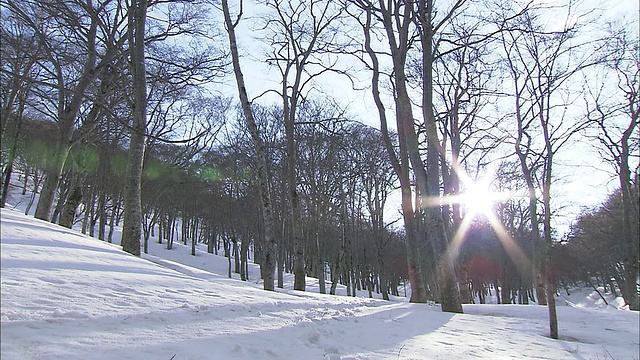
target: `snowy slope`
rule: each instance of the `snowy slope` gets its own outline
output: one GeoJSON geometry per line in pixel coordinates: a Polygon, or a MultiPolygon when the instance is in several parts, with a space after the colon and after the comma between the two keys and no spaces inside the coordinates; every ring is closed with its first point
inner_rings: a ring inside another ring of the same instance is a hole
{"type": "Polygon", "coordinates": [[[1,215],[0,251],[1,319],[0,355],[2,359],[344,359],[523,359],[638,359],[638,313],[608,308],[594,309],[566,306],[558,307],[562,341],[547,339],[546,308],[537,306],[481,305],[465,306],[465,314],[445,314],[434,306],[327,295],[286,290],[271,293],[261,290],[259,284],[225,278],[226,272],[208,271],[207,254],[199,254],[189,266],[151,254],[148,260],[126,255],[118,247],[3,208],[1,215]]]}

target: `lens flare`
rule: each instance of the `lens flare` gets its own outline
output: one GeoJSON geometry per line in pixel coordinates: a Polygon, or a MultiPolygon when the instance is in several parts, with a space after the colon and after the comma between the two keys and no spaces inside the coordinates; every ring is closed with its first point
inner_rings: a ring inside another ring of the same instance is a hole
{"type": "Polygon", "coordinates": [[[463,215],[456,232],[451,239],[448,250],[450,256],[454,259],[458,258],[459,251],[474,219],[484,217],[491,226],[502,245],[515,264],[525,267],[530,265],[530,261],[502,223],[496,214],[495,204],[519,197],[509,192],[500,192],[491,190],[491,185],[495,179],[495,169],[489,169],[486,176],[476,181],[472,180],[459,165],[452,168],[461,181],[462,193],[436,198],[427,199],[426,206],[437,206],[459,204],[462,208],[463,215]]]}

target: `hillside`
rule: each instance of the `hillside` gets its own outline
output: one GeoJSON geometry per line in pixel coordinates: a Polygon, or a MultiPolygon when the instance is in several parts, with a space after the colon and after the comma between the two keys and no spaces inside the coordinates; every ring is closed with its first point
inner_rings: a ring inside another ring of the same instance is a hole
{"type": "Polygon", "coordinates": [[[455,315],[443,313],[435,306],[412,304],[397,299],[391,302],[359,297],[334,296],[288,290],[265,293],[255,281],[245,282],[226,278],[224,258],[204,254],[194,257],[191,264],[179,264],[179,248],[164,259],[157,252],[142,259],[127,255],[114,245],[3,208],[1,215],[1,359],[8,359],[398,359],[501,358],[576,359],[638,359],[638,313],[615,309],[572,306],[559,306],[561,341],[547,338],[546,308],[537,306],[497,305],[465,305],[465,314],[455,315]]]}

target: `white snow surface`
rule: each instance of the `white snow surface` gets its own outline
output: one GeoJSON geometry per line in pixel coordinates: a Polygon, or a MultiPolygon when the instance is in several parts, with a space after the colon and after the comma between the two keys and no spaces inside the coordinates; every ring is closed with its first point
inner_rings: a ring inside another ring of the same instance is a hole
{"type": "Polygon", "coordinates": [[[393,298],[390,302],[362,297],[336,296],[317,294],[317,282],[309,277],[309,292],[291,291],[291,277],[287,277],[287,286],[274,292],[262,291],[257,267],[251,265],[249,282],[226,278],[227,259],[198,249],[196,256],[190,256],[190,247],[179,244],[170,252],[152,240],[149,254],[139,258],[125,254],[120,247],[10,210],[2,209],[0,241],[1,315],[0,359],[167,359],[577,359],[639,359],[639,313],[620,309],[621,304],[605,305],[595,293],[577,291],[559,298],[558,312],[561,340],[553,340],[548,337],[547,307],[534,305],[464,305],[464,314],[442,313],[438,306],[408,303],[402,298],[393,298]]]}

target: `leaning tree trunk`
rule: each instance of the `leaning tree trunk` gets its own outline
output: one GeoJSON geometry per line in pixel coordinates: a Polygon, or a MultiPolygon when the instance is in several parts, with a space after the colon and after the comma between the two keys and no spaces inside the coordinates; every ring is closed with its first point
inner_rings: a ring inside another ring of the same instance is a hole
{"type": "MultiPolygon", "coordinates": [[[[22,121],[24,109],[24,104],[25,102],[21,95],[20,102],[18,111],[15,117],[16,117],[16,121],[13,138],[12,136],[6,167],[4,175],[2,179],[2,188],[0,198],[0,207],[4,209],[8,195],[8,190],[10,185],[11,177],[13,170],[13,165],[15,160],[18,142],[20,134],[23,121],[22,121]]],[[[6,114],[7,117],[12,114],[6,114]]]]}
{"type": "MultiPolygon", "coordinates": [[[[69,193],[64,204],[62,211],[60,215],[59,225],[68,228],[72,228],[75,220],[76,212],[78,206],[82,200],[83,196],[82,189],[82,176],[76,169],[76,172],[71,174],[71,183],[69,193]]],[[[88,209],[84,210],[88,212],[88,209]]]]}
{"type": "MultiPolygon", "coordinates": [[[[47,170],[47,174],[43,185],[34,216],[39,219],[50,221],[56,191],[62,178],[64,166],[73,143],[74,125],[81,106],[85,98],[85,93],[98,74],[102,65],[96,66],[97,53],[96,52],[96,37],[98,25],[97,17],[91,17],[91,22],[87,34],[88,46],[88,56],[83,67],[83,72],[77,84],[73,90],[69,104],[63,109],[58,109],[59,119],[59,137],[51,165],[47,170]]],[[[64,86],[60,85],[59,96],[64,96],[64,86]]],[[[58,69],[59,74],[63,71],[58,69]]],[[[103,59],[103,63],[107,60],[103,59]]]]}
{"type": "Polygon", "coordinates": [[[246,89],[243,75],[240,65],[235,32],[235,28],[240,18],[233,22],[231,18],[227,0],[222,0],[222,5],[226,27],[229,38],[229,44],[232,57],[232,62],[240,99],[247,127],[252,138],[257,155],[258,168],[257,171],[262,214],[264,223],[264,257],[261,263],[261,271],[263,278],[263,286],[265,290],[274,291],[274,276],[276,265],[276,248],[274,228],[273,208],[269,189],[267,163],[268,163],[267,150],[258,130],[246,89]]]}
{"type": "MultiPolygon", "coordinates": [[[[45,177],[34,215],[35,218],[47,221],[51,221],[53,206],[55,199],[55,195],[63,176],[63,169],[70,150],[70,146],[66,143],[59,143],[54,152],[50,167],[45,172],[45,177]]],[[[36,188],[33,192],[37,192],[36,188]]]]}
{"type": "MultiPolygon", "coordinates": [[[[416,221],[412,203],[412,192],[409,171],[407,149],[403,131],[398,131],[400,153],[399,157],[389,135],[386,114],[386,110],[381,98],[379,87],[380,67],[377,55],[371,45],[371,31],[373,15],[370,7],[365,7],[367,17],[363,29],[365,40],[365,48],[372,62],[372,94],[378,113],[383,141],[395,172],[399,178],[402,197],[402,211],[407,240],[406,244],[409,281],[411,285],[411,302],[424,302],[428,300],[424,280],[422,265],[419,259],[419,252],[416,221]]],[[[384,25],[389,36],[389,47],[398,56],[404,52],[399,50],[394,38],[390,14],[385,11],[384,25]]],[[[396,120],[401,130],[401,115],[397,106],[396,120]]],[[[394,58],[394,67],[396,60],[394,58]]]]}

